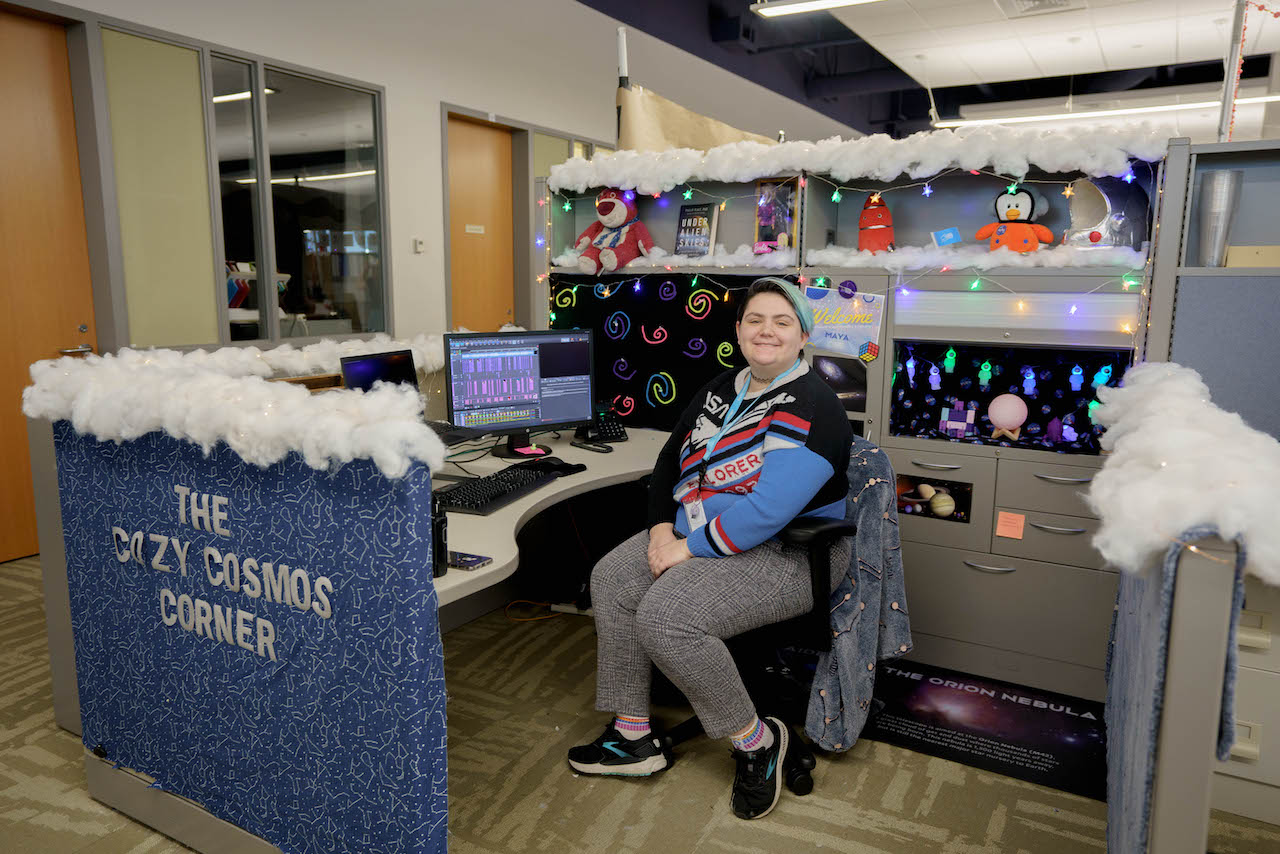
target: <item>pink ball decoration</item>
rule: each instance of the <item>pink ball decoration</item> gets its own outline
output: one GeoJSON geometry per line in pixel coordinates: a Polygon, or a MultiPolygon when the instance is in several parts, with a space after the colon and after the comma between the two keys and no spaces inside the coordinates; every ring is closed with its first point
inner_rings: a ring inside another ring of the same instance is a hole
{"type": "Polygon", "coordinates": [[[1015,431],[1027,420],[1028,410],[1026,403],[1019,397],[1013,394],[1002,394],[992,400],[988,409],[988,416],[994,428],[1005,431],[1015,431]]]}

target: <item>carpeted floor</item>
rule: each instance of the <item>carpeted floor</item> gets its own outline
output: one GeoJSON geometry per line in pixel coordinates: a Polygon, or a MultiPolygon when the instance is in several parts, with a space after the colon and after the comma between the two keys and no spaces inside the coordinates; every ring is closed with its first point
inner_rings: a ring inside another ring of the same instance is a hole
{"type": "MultiPolygon", "coordinates": [[[[818,762],[815,793],[801,799],[786,792],[772,815],[754,823],[734,819],[727,806],[733,766],[725,745],[700,738],[681,746],[675,767],[645,781],[574,776],[563,760],[568,746],[595,737],[604,720],[592,710],[595,636],[589,619],[570,616],[516,623],[495,612],[446,635],[445,644],[449,705],[451,849],[454,854],[524,852],[644,852],[648,854],[743,854],[806,851],[902,854],[1061,854],[1104,850],[1105,804],[881,744],[864,741],[846,755],[818,762]]],[[[0,852],[162,854],[189,850],[87,797],[79,740],[53,723],[38,559],[0,563],[0,852]]],[[[1220,854],[1280,854],[1280,829],[1215,811],[1209,849],[1220,854]]],[[[684,715],[680,710],[664,710],[673,722],[684,715]]]]}

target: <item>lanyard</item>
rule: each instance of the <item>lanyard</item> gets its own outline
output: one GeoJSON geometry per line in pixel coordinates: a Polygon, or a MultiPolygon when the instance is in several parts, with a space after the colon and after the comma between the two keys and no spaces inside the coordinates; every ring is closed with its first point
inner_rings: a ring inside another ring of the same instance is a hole
{"type": "MultiPolygon", "coordinates": [[[[727,433],[731,430],[739,419],[739,410],[744,402],[750,385],[750,374],[726,413],[721,427],[705,448],[699,470],[699,488],[701,488],[705,475],[707,461],[714,452],[716,447],[727,433]]],[[[762,398],[774,385],[788,377],[798,369],[801,361],[798,357],[796,362],[784,372],[773,379],[756,398],[762,398]]]]}

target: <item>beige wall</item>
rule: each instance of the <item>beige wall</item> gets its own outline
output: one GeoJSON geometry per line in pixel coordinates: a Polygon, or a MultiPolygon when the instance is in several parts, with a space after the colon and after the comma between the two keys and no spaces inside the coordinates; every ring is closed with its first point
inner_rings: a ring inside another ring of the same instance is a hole
{"type": "Polygon", "coordinates": [[[122,244],[130,342],[133,346],[204,345],[218,342],[213,246],[200,72],[196,51],[122,33],[106,30],[103,43],[122,244]]]}

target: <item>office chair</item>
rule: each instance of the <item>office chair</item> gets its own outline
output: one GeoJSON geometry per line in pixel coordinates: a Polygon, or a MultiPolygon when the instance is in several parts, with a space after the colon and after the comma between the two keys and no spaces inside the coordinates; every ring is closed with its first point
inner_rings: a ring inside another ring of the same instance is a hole
{"type": "MultiPolygon", "coordinates": [[[[806,548],[808,555],[814,605],[810,612],[785,621],[761,627],[730,639],[726,642],[736,659],[758,662],[767,661],[779,647],[791,646],[819,653],[829,651],[831,647],[830,611],[831,575],[831,549],[840,538],[856,535],[856,525],[846,519],[796,518],[779,532],[778,538],[783,544],[806,548]]],[[[808,795],[813,789],[812,771],[816,763],[812,748],[800,738],[792,738],[783,771],[785,784],[796,795],[808,795]]],[[[665,732],[664,738],[669,749],[702,733],[704,728],[695,714],[665,732]]],[[[777,693],[770,690],[770,697],[755,697],[752,691],[753,674],[743,673],[743,678],[759,708],[763,699],[762,715],[773,713],[770,703],[777,704],[777,693]]],[[[799,706],[800,732],[804,730],[804,711],[807,707],[807,691],[799,706]]],[[[655,667],[655,680],[671,685],[655,667]]],[[[672,684],[669,689],[678,692],[672,684]]]]}

